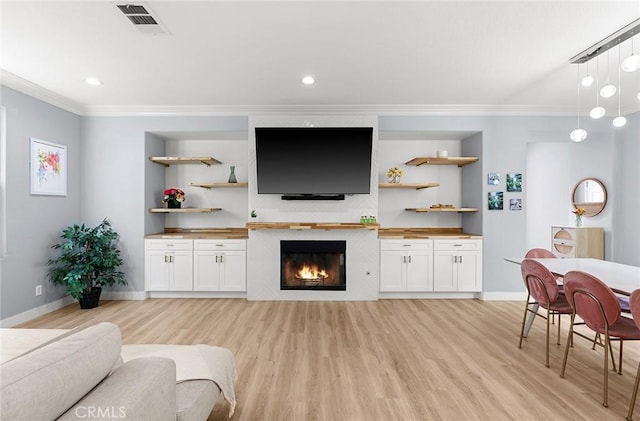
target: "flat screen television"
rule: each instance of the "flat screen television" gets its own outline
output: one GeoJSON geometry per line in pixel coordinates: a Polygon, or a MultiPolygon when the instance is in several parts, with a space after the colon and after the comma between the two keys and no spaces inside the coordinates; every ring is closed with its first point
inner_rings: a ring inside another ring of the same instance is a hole
{"type": "Polygon", "coordinates": [[[309,196],[355,194],[370,194],[371,172],[372,140],[373,129],[369,127],[296,128],[292,127],[282,128],[255,128],[257,172],[257,189],[259,194],[305,195],[309,196]]]}

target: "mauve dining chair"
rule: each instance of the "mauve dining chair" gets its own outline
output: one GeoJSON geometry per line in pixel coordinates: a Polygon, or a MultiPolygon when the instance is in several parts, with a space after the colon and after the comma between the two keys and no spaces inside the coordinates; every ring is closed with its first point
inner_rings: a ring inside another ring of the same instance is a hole
{"type": "MultiPolygon", "coordinates": [[[[554,275],[542,264],[534,260],[528,259],[524,259],[521,264],[521,273],[528,293],[526,301],[522,324],[519,344],[519,348],[522,348],[525,326],[528,313],[531,313],[546,320],[546,359],[545,366],[549,368],[549,351],[550,315],[572,314],[572,309],[564,295],[559,292],[557,281],[554,275]],[[546,310],[546,314],[540,314],[538,310],[538,306],[546,310]]],[[[558,317],[557,345],[560,345],[560,317],[558,317]]]]}
{"type": "MultiPolygon", "coordinates": [[[[638,290],[633,291],[630,297],[629,301],[630,311],[633,317],[633,319],[637,327],[640,329],[640,289],[636,289],[638,290]]],[[[627,418],[627,420],[631,421],[634,409],[639,386],[640,382],[640,364],[639,362],[633,390],[631,397],[627,418]]]]}
{"type": "Polygon", "coordinates": [[[611,341],[616,340],[620,342],[619,357],[619,369],[617,373],[621,374],[622,366],[623,344],[625,340],[640,340],[640,330],[631,318],[621,317],[621,309],[617,298],[611,289],[599,279],[592,275],[581,271],[571,271],[564,275],[564,288],[566,297],[573,310],[565,352],[560,376],[564,379],[570,344],[572,343],[574,334],[580,336],[593,342],[593,339],[574,331],[575,317],[579,316],[587,327],[604,337],[604,364],[603,368],[604,376],[603,405],[608,407],[608,364],[609,352],[612,352],[611,341]]]}

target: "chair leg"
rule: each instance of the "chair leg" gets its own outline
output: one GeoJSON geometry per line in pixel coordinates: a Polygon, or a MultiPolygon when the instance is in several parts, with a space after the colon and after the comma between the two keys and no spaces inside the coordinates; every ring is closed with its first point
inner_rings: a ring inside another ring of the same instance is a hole
{"type": "Polygon", "coordinates": [[[549,310],[547,307],[546,330],[546,362],[545,366],[550,368],[549,359],[549,352],[550,332],[550,319],[551,315],[549,310]]]}
{"type": "Polygon", "coordinates": [[[612,368],[613,371],[617,371],[616,367],[615,360],[614,356],[611,342],[607,336],[608,348],[611,356],[612,368]]]}
{"type": "MultiPolygon", "coordinates": [[[[604,397],[603,402],[603,406],[608,407],[608,363],[609,351],[611,347],[610,339],[608,335],[605,335],[605,341],[604,366],[604,392],[603,390],[604,397]]],[[[612,354],[612,359],[614,358],[612,354]]]]}
{"type": "Polygon", "coordinates": [[[561,318],[562,320],[561,314],[557,314],[558,318],[557,335],[557,345],[560,345],[560,340],[561,322],[561,318]]]}
{"type": "Polygon", "coordinates": [[[620,338],[619,355],[618,374],[621,375],[622,375],[622,365],[623,347],[623,340],[621,339],[620,338]]]}
{"type": "Polygon", "coordinates": [[[575,313],[572,313],[571,318],[567,341],[566,342],[564,355],[560,377],[563,378],[565,377],[565,372],[567,360],[568,359],[569,347],[572,346],[573,340],[573,329],[574,325],[575,313]]]}
{"type": "Polygon", "coordinates": [[[525,308],[523,318],[519,343],[518,347],[522,349],[522,345],[524,334],[525,326],[528,312],[530,295],[528,294],[525,304],[525,308]]]}
{"type": "Polygon", "coordinates": [[[638,389],[640,382],[640,365],[639,363],[634,385],[627,417],[626,419],[629,421],[633,420],[632,419],[634,409],[637,395],[638,389]]]}

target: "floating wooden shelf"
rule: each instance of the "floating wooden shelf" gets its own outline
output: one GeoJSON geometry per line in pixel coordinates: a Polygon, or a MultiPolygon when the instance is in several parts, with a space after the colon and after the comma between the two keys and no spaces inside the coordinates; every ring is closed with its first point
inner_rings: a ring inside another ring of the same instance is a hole
{"type": "Polygon", "coordinates": [[[202,164],[208,166],[215,164],[221,164],[221,162],[216,159],[212,157],[204,156],[191,156],[169,157],[153,157],[153,156],[148,159],[155,163],[167,166],[181,164],[202,164]]]}
{"type": "Polygon", "coordinates": [[[221,208],[150,208],[149,211],[151,213],[209,213],[215,211],[221,211],[221,208]]]}
{"type": "Polygon", "coordinates": [[[239,187],[247,187],[249,183],[245,182],[231,183],[195,183],[193,182],[189,184],[192,186],[200,187],[208,189],[213,188],[239,187]]]}
{"type": "Polygon", "coordinates": [[[437,187],[441,184],[437,183],[379,183],[379,188],[393,188],[397,189],[404,188],[412,188],[417,190],[434,187],[437,187]]]}
{"type": "Polygon", "coordinates": [[[277,229],[284,230],[282,229],[299,230],[309,230],[313,229],[318,230],[358,230],[362,229],[369,230],[378,230],[379,224],[344,223],[315,223],[293,222],[250,222],[246,224],[247,228],[252,230],[265,229],[277,229]]]}
{"type": "Polygon", "coordinates": [[[476,212],[479,210],[476,208],[405,208],[406,211],[410,211],[419,213],[436,212],[476,212]]]}
{"type": "Polygon", "coordinates": [[[422,165],[456,165],[459,167],[469,164],[474,163],[480,159],[477,157],[449,157],[445,158],[429,157],[417,157],[405,163],[407,165],[419,166],[422,165]]]}

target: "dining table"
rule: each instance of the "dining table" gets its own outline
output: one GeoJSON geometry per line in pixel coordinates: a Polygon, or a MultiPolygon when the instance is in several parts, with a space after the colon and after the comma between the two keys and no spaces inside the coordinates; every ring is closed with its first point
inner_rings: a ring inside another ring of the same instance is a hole
{"type": "MultiPolygon", "coordinates": [[[[629,296],[635,290],[640,288],[640,267],[603,260],[591,258],[532,258],[545,266],[551,273],[560,278],[564,277],[568,272],[575,271],[581,271],[592,275],[599,279],[612,289],[615,293],[629,296]]],[[[531,314],[525,326],[525,338],[528,333],[536,315],[531,314]]],[[[520,265],[524,258],[505,258],[506,261],[520,265]]],[[[533,310],[537,310],[537,305],[533,310]]]]}

